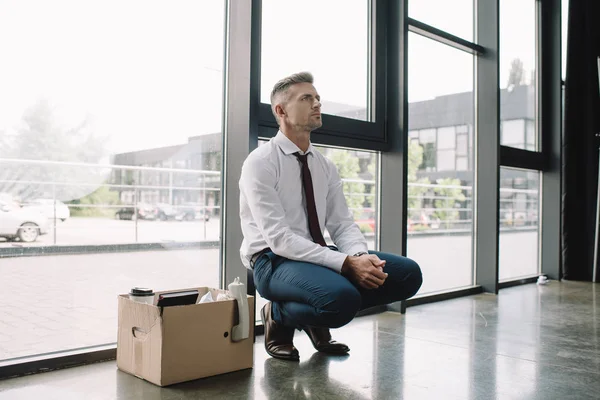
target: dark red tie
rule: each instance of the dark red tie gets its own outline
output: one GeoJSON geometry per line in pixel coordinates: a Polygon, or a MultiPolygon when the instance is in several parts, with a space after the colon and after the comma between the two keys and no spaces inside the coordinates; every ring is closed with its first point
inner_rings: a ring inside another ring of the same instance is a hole
{"type": "Polygon", "coordinates": [[[302,164],[302,179],[304,191],[306,199],[306,204],[309,223],[309,230],[314,242],[319,244],[322,246],[327,246],[322,234],[319,223],[315,202],[313,184],[307,158],[308,154],[302,155],[295,153],[294,154],[302,164]]]}

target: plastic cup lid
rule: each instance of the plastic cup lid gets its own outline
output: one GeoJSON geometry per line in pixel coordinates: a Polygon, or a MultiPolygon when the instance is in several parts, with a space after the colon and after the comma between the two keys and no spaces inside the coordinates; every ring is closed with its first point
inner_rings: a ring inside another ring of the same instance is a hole
{"type": "Polygon", "coordinates": [[[148,288],[142,288],[136,287],[131,289],[130,294],[136,296],[149,296],[154,295],[153,290],[148,288]]]}

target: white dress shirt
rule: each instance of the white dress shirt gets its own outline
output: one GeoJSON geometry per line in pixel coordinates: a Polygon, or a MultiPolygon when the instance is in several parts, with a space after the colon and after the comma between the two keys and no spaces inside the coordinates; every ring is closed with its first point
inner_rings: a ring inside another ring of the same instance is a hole
{"type": "Polygon", "coordinates": [[[346,257],[368,249],[366,241],[348,208],[343,192],[342,183],[335,165],[310,145],[308,149],[308,163],[313,182],[315,201],[321,233],[326,227],[331,238],[340,251],[336,252],[313,242],[309,229],[305,198],[301,176],[301,164],[294,153],[302,151],[280,131],[268,142],[254,150],[244,162],[239,183],[240,191],[240,209],[241,225],[244,238],[240,251],[243,264],[249,269],[252,255],[268,247],[277,255],[293,260],[300,260],[324,266],[340,272],[346,257]]]}

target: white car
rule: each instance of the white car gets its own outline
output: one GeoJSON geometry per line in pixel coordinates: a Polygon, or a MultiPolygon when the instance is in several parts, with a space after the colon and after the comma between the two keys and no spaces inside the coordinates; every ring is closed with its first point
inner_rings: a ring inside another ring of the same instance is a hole
{"type": "Polygon", "coordinates": [[[47,218],[52,219],[59,219],[63,222],[70,217],[70,211],[68,207],[64,203],[59,200],[45,199],[37,199],[30,202],[23,204],[25,208],[38,210],[44,214],[47,218]],[[55,212],[54,207],[56,208],[56,218],[55,216],[55,212]]]}
{"type": "Polygon", "coordinates": [[[31,209],[23,208],[10,204],[0,202],[0,236],[10,240],[18,239],[23,242],[33,242],[37,239],[39,235],[45,235],[48,231],[48,219],[43,213],[31,209]]]}

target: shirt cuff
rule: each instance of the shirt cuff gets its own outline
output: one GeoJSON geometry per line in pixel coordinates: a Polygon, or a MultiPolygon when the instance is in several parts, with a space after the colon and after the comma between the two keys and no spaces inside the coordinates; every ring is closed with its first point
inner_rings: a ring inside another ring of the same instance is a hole
{"type": "Polygon", "coordinates": [[[347,257],[347,254],[332,250],[331,250],[326,253],[325,258],[323,265],[326,267],[336,271],[336,272],[341,273],[342,266],[347,257]]]}
{"type": "Polygon", "coordinates": [[[347,252],[348,255],[352,256],[357,253],[362,252],[368,252],[368,247],[362,244],[357,244],[359,245],[354,245],[349,248],[347,252]]]}

